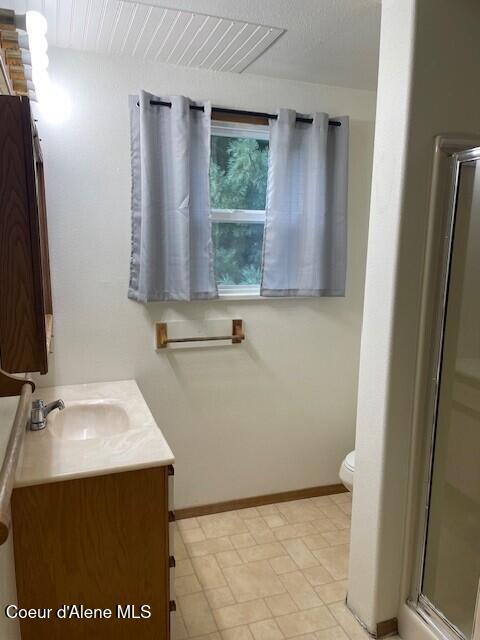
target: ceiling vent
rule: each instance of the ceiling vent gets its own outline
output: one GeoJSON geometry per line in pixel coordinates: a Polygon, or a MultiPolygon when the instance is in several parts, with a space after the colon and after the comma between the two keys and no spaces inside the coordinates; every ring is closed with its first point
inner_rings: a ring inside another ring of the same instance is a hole
{"type": "Polygon", "coordinates": [[[161,7],[125,0],[76,0],[48,1],[28,0],[20,2],[4,0],[4,4],[17,8],[20,3],[23,9],[40,9],[45,15],[49,26],[47,36],[51,46],[131,56],[170,64],[214,70],[241,73],[270,47],[283,33],[284,29],[203,14],[161,7]]]}

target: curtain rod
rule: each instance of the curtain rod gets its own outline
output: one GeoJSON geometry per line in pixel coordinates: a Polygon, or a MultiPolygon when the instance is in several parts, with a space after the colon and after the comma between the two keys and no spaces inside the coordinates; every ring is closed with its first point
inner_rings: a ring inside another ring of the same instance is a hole
{"type": "MultiPolygon", "coordinates": [[[[277,114],[272,114],[261,112],[250,111],[216,107],[212,107],[212,113],[219,113],[235,115],[241,115],[261,118],[270,119],[278,119],[277,114]]],[[[171,102],[154,100],[150,100],[151,105],[171,107],[171,102]]],[[[295,121],[305,123],[312,123],[314,118],[297,117],[295,121]]],[[[329,126],[341,127],[341,122],[334,120],[329,120],[329,126]]],[[[190,109],[200,111],[204,111],[204,106],[190,105],[190,109]]]]}

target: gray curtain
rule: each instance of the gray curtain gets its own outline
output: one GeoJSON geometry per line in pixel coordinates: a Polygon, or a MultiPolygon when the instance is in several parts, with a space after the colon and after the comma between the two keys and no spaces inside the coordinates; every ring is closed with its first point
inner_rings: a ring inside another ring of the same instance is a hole
{"type": "Polygon", "coordinates": [[[345,296],[348,144],[348,118],[335,118],[341,122],[341,127],[328,126],[328,114],[320,113],[314,114],[312,124],[296,122],[296,111],[279,109],[277,120],[270,120],[270,146],[261,291],[261,296],[345,296]]]}
{"type": "Polygon", "coordinates": [[[190,110],[190,99],[178,96],[160,98],[142,91],[140,96],[130,96],[132,191],[131,201],[132,215],[132,240],[129,297],[140,302],[171,300],[186,300],[216,298],[218,294],[214,275],[209,193],[210,135],[210,103],[202,103],[204,111],[190,110]],[[171,101],[171,107],[151,105],[150,99],[171,101]]]}

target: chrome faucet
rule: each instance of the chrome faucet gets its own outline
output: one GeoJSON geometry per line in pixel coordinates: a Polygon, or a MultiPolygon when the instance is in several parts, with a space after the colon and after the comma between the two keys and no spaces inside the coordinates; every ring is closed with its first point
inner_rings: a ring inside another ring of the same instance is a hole
{"type": "Polygon", "coordinates": [[[32,406],[30,424],[30,431],[36,431],[46,428],[47,418],[48,414],[55,409],[63,410],[65,407],[64,401],[60,399],[47,404],[42,400],[37,400],[33,401],[32,406]]]}

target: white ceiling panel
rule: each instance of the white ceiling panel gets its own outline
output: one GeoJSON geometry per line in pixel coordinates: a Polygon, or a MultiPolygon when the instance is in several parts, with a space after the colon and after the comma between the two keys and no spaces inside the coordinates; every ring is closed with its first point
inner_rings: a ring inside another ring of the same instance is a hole
{"type": "Polygon", "coordinates": [[[220,36],[217,32],[216,38],[212,38],[213,44],[207,56],[203,58],[198,66],[208,69],[212,69],[222,54],[238,36],[243,29],[245,25],[234,21],[229,21],[223,25],[227,27],[220,36]]]}
{"type": "Polygon", "coordinates": [[[116,20],[116,25],[110,36],[108,47],[109,53],[123,54],[125,50],[125,44],[131,31],[135,18],[136,10],[139,6],[133,3],[129,4],[123,3],[120,6],[120,10],[116,20]]]}
{"type": "Polygon", "coordinates": [[[195,14],[190,14],[188,19],[181,29],[179,26],[176,36],[176,41],[170,49],[167,56],[162,58],[167,62],[171,64],[178,64],[178,61],[205,19],[204,16],[200,16],[195,14]]]}
{"type": "Polygon", "coordinates": [[[240,73],[252,64],[261,54],[260,52],[266,51],[275,41],[278,37],[274,29],[263,27],[259,27],[260,33],[256,34],[259,35],[253,43],[246,43],[247,46],[243,47],[236,52],[234,57],[230,63],[230,71],[240,73]]]}
{"type": "Polygon", "coordinates": [[[118,40],[115,44],[116,50],[121,55],[132,52],[137,31],[138,25],[142,23],[142,15],[146,15],[148,8],[135,3],[131,5],[130,12],[123,13],[121,26],[123,35],[121,41],[118,40]]]}
{"type": "Polygon", "coordinates": [[[111,45],[112,38],[114,38],[121,10],[124,3],[117,0],[103,0],[104,4],[103,5],[99,23],[97,26],[92,20],[90,23],[90,27],[96,27],[96,39],[95,50],[101,52],[109,52],[111,45]]]}
{"type": "Polygon", "coordinates": [[[156,29],[162,17],[166,10],[148,6],[139,5],[137,9],[137,14],[134,19],[134,23],[132,27],[131,33],[127,38],[125,46],[125,52],[130,55],[135,56],[147,56],[150,49],[150,44],[153,40],[156,33],[156,29]]]}
{"type": "Polygon", "coordinates": [[[61,32],[63,42],[67,43],[64,46],[80,49],[84,46],[84,40],[87,30],[86,25],[90,23],[92,8],[92,0],[74,0],[70,7],[70,25],[64,24],[61,18],[58,22],[61,32]]]}
{"type": "Polygon", "coordinates": [[[51,29],[48,29],[48,35],[49,43],[55,43],[56,46],[65,47],[69,47],[72,12],[75,6],[74,0],[65,0],[62,2],[57,2],[56,9],[56,26],[55,30],[51,29]]]}
{"type": "Polygon", "coordinates": [[[50,44],[55,46],[106,53],[137,56],[166,63],[207,68],[215,70],[230,71],[241,72],[285,31],[280,28],[270,27],[180,9],[164,7],[126,0],[23,0],[0,0],[4,4],[20,12],[29,9],[39,10],[46,15],[49,25],[47,36],[50,44]],[[265,33],[270,35],[267,41],[265,33]],[[240,58],[243,64],[238,64],[240,58]]]}
{"type": "Polygon", "coordinates": [[[48,37],[50,45],[127,56],[185,66],[240,73],[246,69],[253,74],[364,89],[375,89],[377,76],[381,0],[236,0],[0,0],[0,6],[13,9],[20,13],[32,8],[45,14],[48,22],[48,37]]]}
{"type": "Polygon", "coordinates": [[[211,32],[211,26],[213,23],[218,24],[217,18],[203,15],[198,15],[197,19],[192,25],[190,29],[192,35],[190,39],[186,44],[179,56],[176,62],[178,64],[189,64],[202,45],[204,45],[207,37],[211,32]]]}
{"type": "Polygon", "coordinates": [[[160,31],[157,35],[156,44],[153,51],[154,55],[154,59],[162,62],[166,62],[171,54],[174,50],[181,35],[187,26],[189,19],[192,15],[185,12],[181,12],[167,11],[167,16],[160,31]]]}
{"type": "MultiPolygon", "coordinates": [[[[70,47],[79,49],[96,50],[97,44],[100,40],[107,9],[107,0],[97,1],[99,0],[81,0],[86,4],[85,18],[83,23],[79,20],[81,27],[79,31],[81,35],[77,42],[71,41],[70,47]]],[[[61,46],[58,41],[57,46],[61,46]]]]}
{"type": "Polygon", "coordinates": [[[231,71],[233,63],[234,65],[245,51],[250,52],[255,43],[257,43],[261,38],[263,32],[268,31],[268,28],[257,25],[248,24],[245,28],[239,35],[236,42],[232,41],[230,45],[215,64],[214,69],[221,70],[228,66],[231,71]]]}
{"type": "Polygon", "coordinates": [[[206,29],[202,29],[202,38],[195,49],[192,53],[191,57],[185,58],[187,66],[202,66],[211,55],[213,51],[221,40],[226,37],[227,32],[231,26],[231,21],[224,19],[217,20],[216,18],[210,18],[206,29]]]}

